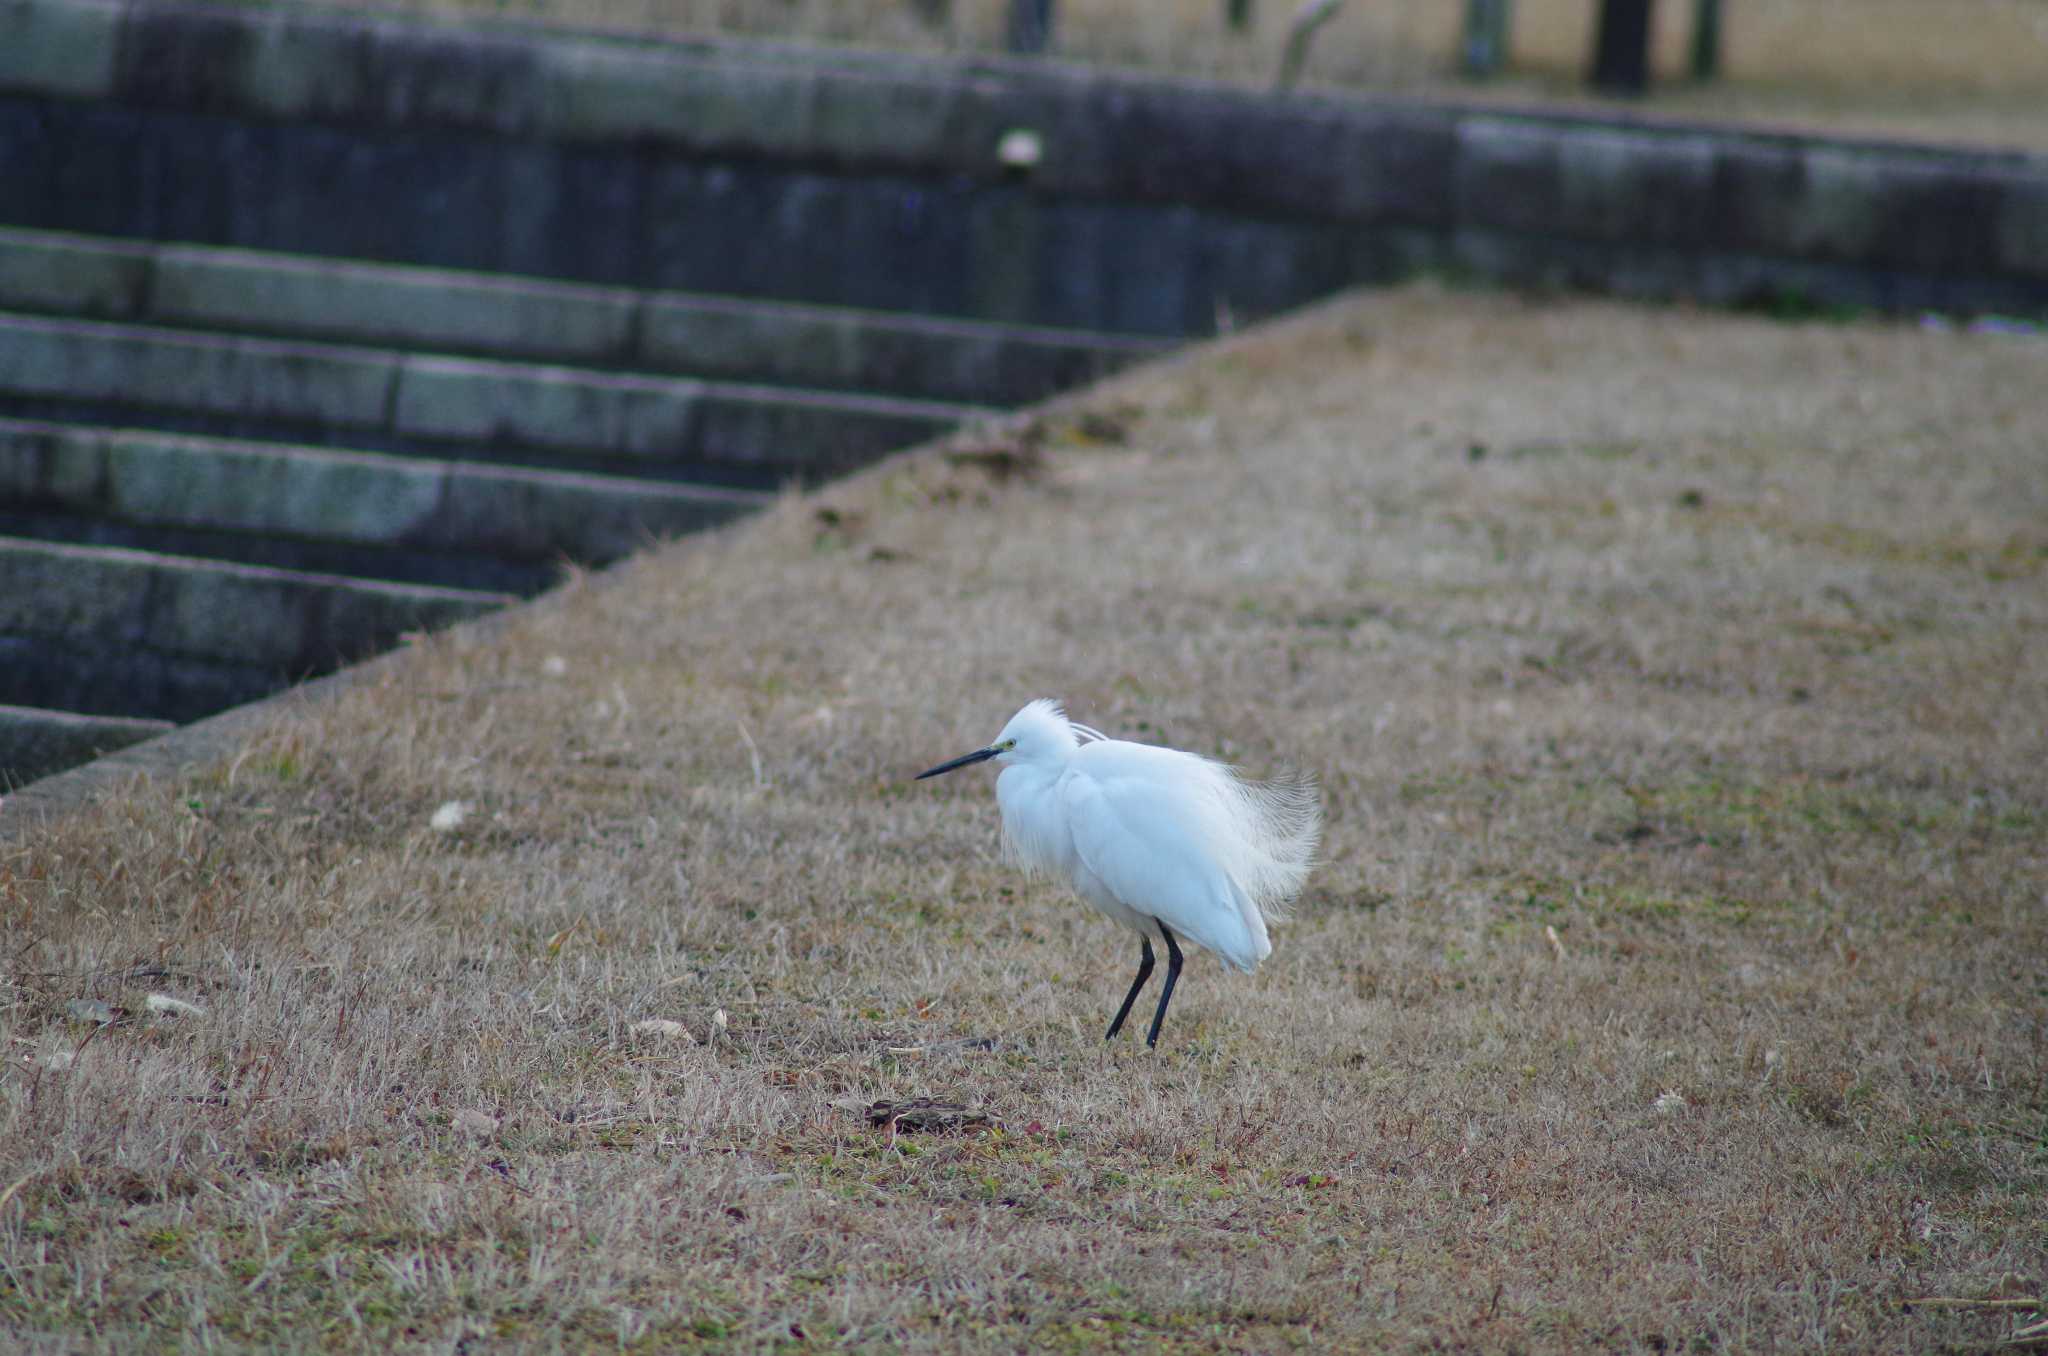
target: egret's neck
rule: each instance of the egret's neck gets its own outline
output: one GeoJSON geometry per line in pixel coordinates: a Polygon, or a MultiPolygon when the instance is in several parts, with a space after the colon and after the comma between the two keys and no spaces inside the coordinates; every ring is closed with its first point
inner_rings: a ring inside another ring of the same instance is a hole
{"type": "Polygon", "coordinates": [[[1068,869],[1073,853],[1071,834],[1059,806],[1057,784],[1066,766],[1065,756],[1014,762],[1003,769],[997,780],[997,797],[1003,818],[1005,841],[1009,852],[1029,869],[1056,872],[1068,869]]]}

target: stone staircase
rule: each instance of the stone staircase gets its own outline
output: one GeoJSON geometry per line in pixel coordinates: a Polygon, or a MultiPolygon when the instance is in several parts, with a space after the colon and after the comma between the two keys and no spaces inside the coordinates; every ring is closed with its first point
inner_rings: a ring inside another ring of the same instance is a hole
{"type": "Polygon", "coordinates": [[[829,478],[998,408],[1035,400],[1160,350],[1161,340],[272,253],[0,228],[0,784],[16,784],[369,655],[410,631],[472,617],[548,587],[566,560],[601,566],[650,541],[718,523],[762,505],[780,484],[829,478]]]}
{"type": "Polygon", "coordinates": [[[744,513],[782,482],[831,476],[988,409],[1031,401],[1178,342],[1252,322],[1347,287],[1437,271],[1459,278],[1801,312],[1820,307],[2048,316],[2048,160],[2024,152],[1834,140],[1635,116],[1246,90],[1031,61],[925,59],[868,51],[696,41],[201,0],[0,0],[0,701],[68,711],[61,718],[0,709],[0,787],[79,755],[349,661],[416,626],[468,615],[545,587],[563,558],[602,564],[644,541],[744,513]]]}

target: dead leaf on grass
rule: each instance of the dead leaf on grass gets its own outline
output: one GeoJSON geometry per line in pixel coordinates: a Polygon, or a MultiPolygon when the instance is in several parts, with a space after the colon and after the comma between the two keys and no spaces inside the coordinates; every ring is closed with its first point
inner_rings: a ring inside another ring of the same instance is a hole
{"type": "Polygon", "coordinates": [[[1035,478],[1045,469],[1044,444],[1046,433],[1044,425],[1036,418],[1025,416],[978,425],[964,430],[951,439],[944,452],[945,461],[954,468],[978,470],[1000,485],[1014,479],[1027,480],[1035,478]]]}
{"type": "Polygon", "coordinates": [[[887,1128],[892,1135],[901,1132],[935,1133],[1000,1128],[1000,1122],[985,1113],[972,1110],[964,1104],[920,1097],[901,1102],[878,1100],[868,1106],[865,1113],[870,1124],[878,1128],[887,1128]]]}
{"type": "Polygon", "coordinates": [[[1080,414],[1069,431],[1069,441],[1074,442],[1122,446],[1128,443],[1131,433],[1131,425],[1138,412],[1128,406],[1112,410],[1097,410],[1085,411],[1080,414]]]}

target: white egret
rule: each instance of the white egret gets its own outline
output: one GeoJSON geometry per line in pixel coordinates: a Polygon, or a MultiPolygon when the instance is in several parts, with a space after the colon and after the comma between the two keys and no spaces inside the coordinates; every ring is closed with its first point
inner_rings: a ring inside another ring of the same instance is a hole
{"type": "Polygon", "coordinates": [[[1169,955],[1166,978],[1146,1042],[1155,1047],[1184,960],[1177,938],[1194,942],[1237,970],[1250,971],[1272,951],[1268,925],[1283,920],[1311,867],[1320,835],[1321,811],[1314,779],[1292,775],[1267,784],[1241,780],[1231,768],[1195,754],[1110,738],[1069,720],[1057,703],[1043,698],[1029,703],[1008,722],[993,744],[918,774],[920,780],[988,760],[1001,764],[997,787],[1007,853],[1028,871],[1061,875],[1079,896],[1142,938],[1138,972],[1104,1039],[1116,1037],[1154,967],[1153,936],[1163,939],[1169,955]]]}

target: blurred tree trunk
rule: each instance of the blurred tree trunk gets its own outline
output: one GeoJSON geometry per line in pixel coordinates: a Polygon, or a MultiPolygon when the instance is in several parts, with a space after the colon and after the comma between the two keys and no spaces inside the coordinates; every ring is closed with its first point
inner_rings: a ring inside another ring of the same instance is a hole
{"type": "Polygon", "coordinates": [[[1051,45],[1055,16],[1055,0],[1009,0],[1008,51],[1021,54],[1041,54],[1051,45]]]}
{"type": "Polygon", "coordinates": [[[1469,76],[1484,78],[1498,73],[1509,62],[1510,0],[1467,0],[1465,31],[1461,54],[1464,72],[1469,76]]]}
{"type": "Polygon", "coordinates": [[[1694,21],[1691,54],[1691,73],[1696,80],[1709,81],[1718,78],[1720,70],[1722,26],[1721,22],[1722,0],[1695,0],[1694,21]]]}
{"type": "Polygon", "coordinates": [[[1638,96],[1647,91],[1649,83],[1651,22],[1654,0],[1602,0],[1593,56],[1591,83],[1600,90],[1638,96]]]}

